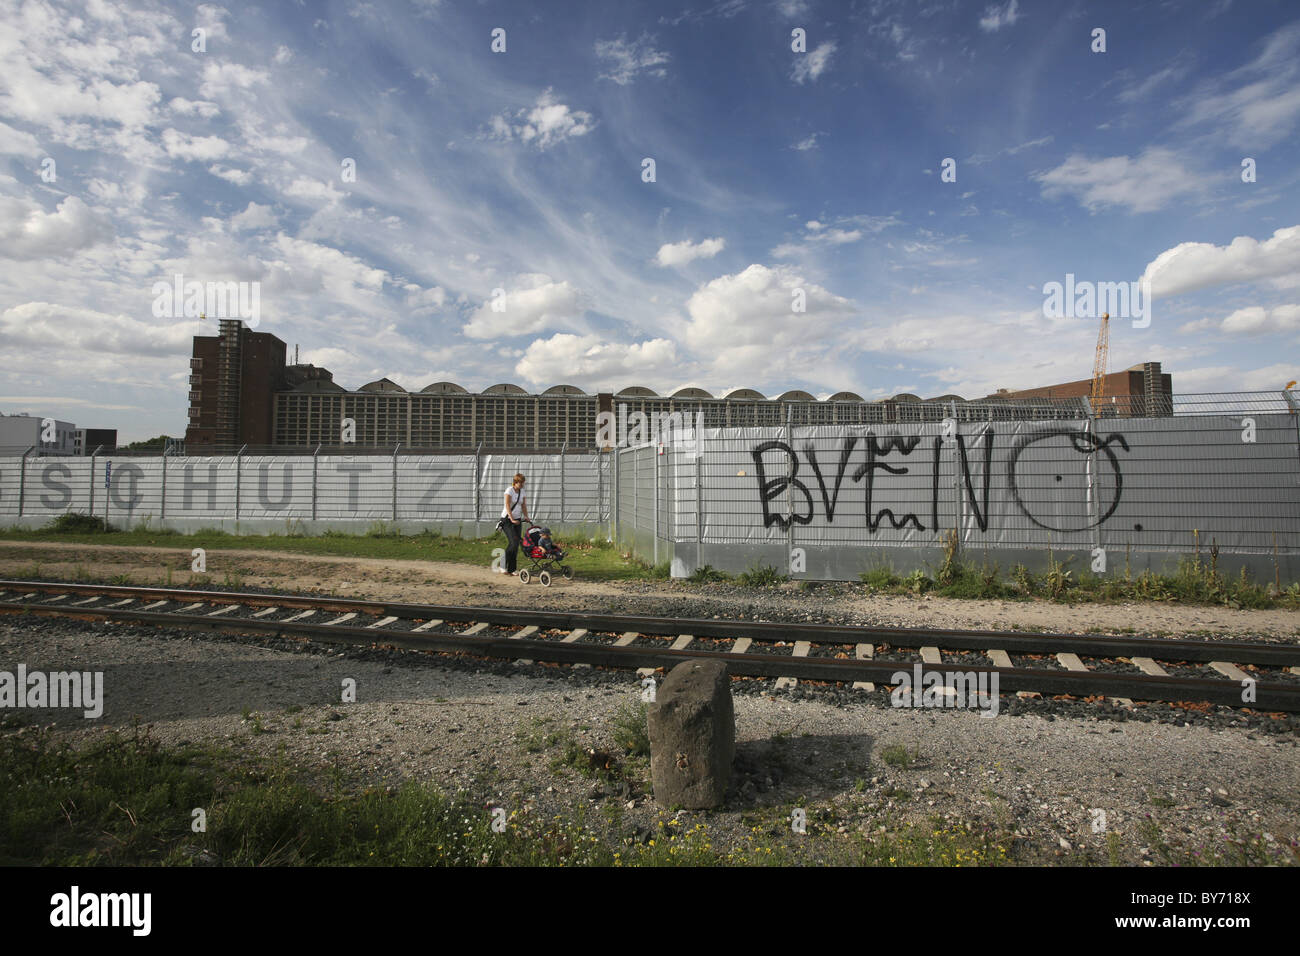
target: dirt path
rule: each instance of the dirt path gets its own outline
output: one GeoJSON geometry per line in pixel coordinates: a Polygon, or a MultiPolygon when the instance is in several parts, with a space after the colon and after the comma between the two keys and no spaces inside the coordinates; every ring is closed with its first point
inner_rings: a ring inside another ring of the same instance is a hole
{"type": "MultiPolygon", "coordinates": [[[[293,552],[208,548],[206,583],[310,593],[331,593],[373,600],[562,609],[595,609],[686,617],[732,616],[937,627],[1184,634],[1190,632],[1268,636],[1300,642],[1300,610],[1251,610],[1155,603],[1066,605],[1043,601],[989,601],[870,594],[862,585],[837,584],[802,592],[794,583],[766,589],[746,589],[732,583],[701,585],[680,581],[586,582],[557,580],[550,589],[493,573],[488,567],[446,562],[312,555],[293,552]]],[[[42,578],[74,580],[80,575],[96,580],[124,579],[136,584],[185,586],[205,579],[190,574],[190,550],[183,548],[110,546],[0,541],[0,576],[31,575],[38,564],[42,578]]]]}

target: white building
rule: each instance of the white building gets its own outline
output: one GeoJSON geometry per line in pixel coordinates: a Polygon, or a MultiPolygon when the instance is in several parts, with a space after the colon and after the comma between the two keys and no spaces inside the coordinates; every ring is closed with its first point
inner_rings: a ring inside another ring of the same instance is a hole
{"type": "Polygon", "coordinates": [[[21,454],[35,445],[36,453],[47,455],[76,455],[76,427],[73,423],[25,414],[6,415],[0,414],[0,450],[7,454],[21,454]]]}

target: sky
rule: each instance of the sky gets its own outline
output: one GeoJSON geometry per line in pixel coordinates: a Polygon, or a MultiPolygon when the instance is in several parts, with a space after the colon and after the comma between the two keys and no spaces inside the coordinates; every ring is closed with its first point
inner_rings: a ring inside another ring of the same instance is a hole
{"type": "Polygon", "coordinates": [[[1179,393],[1281,388],[1300,375],[1300,8],[1288,0],[1198,0],[1136,3],[753,0],[557,3],[434,0],[181,4],[0,0],[0,411],[117,428],[122,442],[185,431],[191,336],[216,334],[216,322],[161,303],[158,282],[244,283],[258,294],[257,331],[272,332],[350,389],[384,376],[411,390],[448,380],[475,391],[507,381],[534,392],[562,383],[581,387],[785,391],[976,396],[1091,377],[1100,308],[1046,309],[1050,283],[1147,283],[1146,313],[1110,320],[1110,370],[1159,360],[1179,393]]]}

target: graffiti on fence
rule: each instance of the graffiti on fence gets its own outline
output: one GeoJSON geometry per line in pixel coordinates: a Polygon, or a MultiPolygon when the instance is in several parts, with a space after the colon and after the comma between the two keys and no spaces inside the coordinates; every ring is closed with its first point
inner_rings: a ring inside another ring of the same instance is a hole
{"type": "MultiPolygon", "coordinates": [[[[875,533],[885,521],[894,530],[910,527],[918,531],[928,530],[917,511],[875,506],[888,477],[914,475],[918,468],[928,468],[929,529],[939,529],[942,450],[947,439],[938,435],[931,439],[929,456],[913,455],[922,444],[923,436],[873,436],[846,436],[841,442],[831,485],[811,441],[803,444],[802,457],[786,441],[774,440],[755,444],[750,450],[765,527],[788,528],[791,523],[809,525],[814,519],[818,497],[828,524],[835,522],[845,477],[862,486],[863,516],[868,532],[875,533]],[[798,476],[804,463],[812,477],[808,482],[798,476]],[[853,467],[857,449],[863,461],[853,467]],[[815,482],[817,499],[808,485],[815,482]]],[[[1129,451],[1127,439],[1118,432],[1099,438],[1086,428],[1051,427],[1020,433],[1013,442],[1005,462],[1005,482],[1012,502],[1031,523],[1054,532],[1082,531],[1106,522],[1118,508],[1123,490],[1122,468],[1113,446],[1129,451]],[[1062,494],[1048,495],[1044,501],[1027,493],[1027,483],[1018,470],[1032,471],[1045,465],[1078,465],[1098,498],[1098,517],[1079,523],[1052,512],[1062,494]],[[1103,466],[1112,470],[1106,481],[1100,477],[1103,466]],[[1070,450],[1082,457],[1071,461],[1070,450]]],[[[989,530],[990,492],[994,469],[995,429],[986,427],[968,443],[967,437],[959,434],[954,439],[964,502],[980,532],[989,530]],[[980,464],[973,470],[972,459],[980,464]]],[[[911,503],[914,507],[922,504],[913,491],[911,503]]]]}

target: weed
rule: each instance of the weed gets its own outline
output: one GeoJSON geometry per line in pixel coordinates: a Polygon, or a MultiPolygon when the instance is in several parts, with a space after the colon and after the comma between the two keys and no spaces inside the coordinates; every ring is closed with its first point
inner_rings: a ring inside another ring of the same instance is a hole
{"type": "Polygon", "coordinates": [[[760,563],[741,573],[738,577],[738,581],[742,586],[750,588],[768,587],[785,582],[788,578],[780,573],[776,567],[760,563]]]}
{"type": "Polygon", "coordinates": [[[706,564],[695,569],[690,576],[689,580],[696,583],[706,583],[726,580],[728,576],[726,573],[713,568],[711,565],[706,564]]]}
{"type": "Polygon", "coordinates": [[[627,701],[619,710],[613,718],[613,739],[628,755],[650,757],[650,743],[648,731],[647,706],[643,703],[633,704],[627,701]]]}

